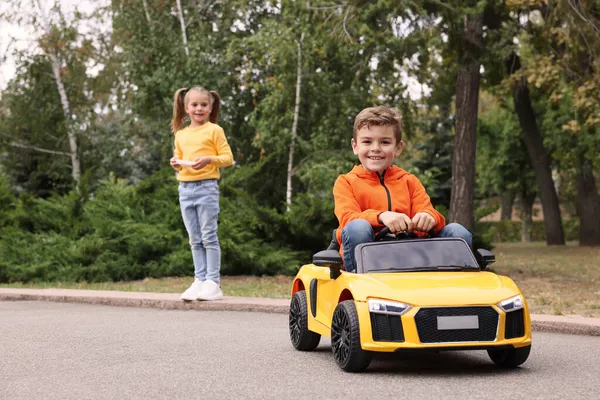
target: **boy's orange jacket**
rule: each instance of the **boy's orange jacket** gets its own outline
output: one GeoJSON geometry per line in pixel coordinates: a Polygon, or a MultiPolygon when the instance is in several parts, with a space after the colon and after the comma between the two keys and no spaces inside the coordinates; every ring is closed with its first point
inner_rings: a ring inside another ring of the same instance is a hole
{"type": "Polygon", "coordinates": [[[340,224],[336,234],[338,243],[341,243],[341,236],[342,230],[351,220],[366,219],[377,231],[384,226],[378,222],[378,215],[385,211],[391,211],[405,214],[412,219],[418,212],[428,212],[435,220],[435,226],[433,230],[437,232],[445,226],[445,218],[433,207],[425,189],[417,177],[396,166],[392,166],[384,171],[382,178],[375,172],[368,172],[360,165],[354,167],[349,173],[339,176],[334,185],[333,191],[335,206],[335,212],[340,224]]]}

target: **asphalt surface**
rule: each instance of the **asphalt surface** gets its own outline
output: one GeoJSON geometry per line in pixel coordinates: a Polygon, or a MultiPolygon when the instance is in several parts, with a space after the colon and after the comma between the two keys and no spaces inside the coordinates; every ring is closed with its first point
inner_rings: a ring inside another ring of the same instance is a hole
{"type": "MultiPolygon", "coordinates": [[[[28,289],[0,288],[0,300],[34,300],[108,305],[165,309],[228,311],[255,311],[287,314],[289,310],[289,299],[277,299],[227,296],[222,300],[206,302],[181,302],[179,293],[132,292],[64,289],[28,289]]],[[[531,314],[532,330],[540,332],[553,332],[584,335],[600,336],[600,318],[588,318],[576,315],[560,316],[531,314]]]]}
{"type": "Polygon", "coordinates": [[[305,353],[294,350],[289,341],[286,315],[278,313],[156,309],[33,301],[2,301],[0,307],[0,399],[155,399],[162,398],[257,399],[308,398],[343,399],[386,398],[429,399],[435,398],[454,399],[526,398],[531,399],[597,399],[600,387],[600,337],[535,332],[531,356],[521,368],[506,371],[493,366],[485,351],[478,351],[377,357],[364,374],[348,374],[339,369],[332,358],[329,340],[324,338],[317,351],[305,353]]]}

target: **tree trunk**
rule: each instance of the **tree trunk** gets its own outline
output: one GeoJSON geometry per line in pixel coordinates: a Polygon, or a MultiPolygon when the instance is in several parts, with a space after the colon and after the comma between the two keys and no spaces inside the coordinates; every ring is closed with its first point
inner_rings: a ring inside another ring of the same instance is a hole
{"type": "MultiPolygon", "coordinates": [[[[143,6],[146,18],[149,25],[151,24],[151,18],[149,12],[147,1],[148,0],[143,0],[143,6]]],[[[179,4],[179,1],[178,2],[179,4]]]]}
{"type": "MultiPolygon", "coordinates": [[[[565,244],[558,197],[552,176],[549,158],[543,144],[543,140],[539,131],[530,98],[526,80],[522,78],[517,80],[513,87],[513,99],[515,108],[528,154],[535,173],[539,191],[539,195],[543,210],[546,235],[546,241],[548,245],[561,245],[565,244]]],[[[520,57],[513,52],[507,62],[507,70],[509,74],[513,74],[521,68],[520,57]]]]}
{"type": "Polygon", "coordinates": [[[180,0],[177,0],[176,3],[177,4],[178,16],[180,21],[182,32],[183,43],[185,51],[186,56],[189,56],[189,51],[188,44],[187,40],[186,27],[180,0]]]}
{"type": "Polygon", "coordinates": [[[520,217],[522,222],[521,239],[522,242],[532,242],[533,212],[533,205],[536,197],[535,193],[524,191],[519,194],[519,199],[520,217]]]}
{"type": "Polygon", "coordinates": [[[295,148],[300,107],[301,96],[302,70],[302,43],[304,35],[303,32],[297,44],[297,76],[293,122],[292,128],[287,171],[287,181],[286,198],[287,210],[289,211],[292,201],[293,190],[292,185],[292,178],[294,174],[293,163],[295,148]]]}
{"type": "Polygon", "coordinates": [[[69,156],[72,154],[67,152],[66,152],[47,149],[31,145],[28,145],[16,142],[13,141],[10,145],[14,147],[27,149],[36,151],[49,154],[65,156],[69,156]]]}
{"type": "Polygon", "coordinates": [[[580,222],[579,237],[580,246],[600,246],[600,197],[591,165],[589,161],[585,159],[581,153],[578,158],[577,190],[578,213],[580,222]]]}
{"type": "Polygon", "coordinates": [[[511,190],[505,190],[501,196],[501,215],[500,220],[512,220],[513,207],[515,198],[515,192],[511,190]]]}
{"type": "Polygon", "coordinates": [[[481,46],[483,16],[479,14],[465,17],[464,24],[464,41],[466,45],[461,56],[461,65],[458,69],[456,87],[456,116],[455,137],[452,168],[452,185],[450,207],[450,219],[461,224],[468,229],[473,229],[473,207],[475,171],[476,137],[479,87],[480,83],[480,63],[477,55],[477,49],[481,46]]]}
{"type": "MultiPolygon", "coordinates": [[[[81,166],[78,149],[77,137],[73,121],[73,117],[70,109],[70,105],[60,73],[61,65],[60,61],[55,51],[52,47],[48,47],[48,55],[50,59],[54,78],[60,98],[66,125],[69,144],[72,169],[72,177],[75,182],[79,183],[81,176],[81,166]]],[[[51,28],[48,16],[40,1],[41,0],[36,0],[42,16],[42,21],[47,35],[51,35],[51,28]]]]}
{"type": "Polygon", "coordinates": [[[565,245],[564,234],[561,218],[558,198],[552,177],[549,159],[543,144],[543,141],[538,129],[527,86],[525,80],[520,80],[513,89],[513,96],[515,107],[520,123],[525,144],[535,173],[539,190],[539,194],[542,205],[546,235],[546,241],[548,245],[565,245]]]}

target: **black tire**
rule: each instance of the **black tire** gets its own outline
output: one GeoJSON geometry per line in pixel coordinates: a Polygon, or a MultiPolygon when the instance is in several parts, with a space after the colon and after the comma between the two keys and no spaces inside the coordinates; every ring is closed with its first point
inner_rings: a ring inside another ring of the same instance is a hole
{"type": "Polygon", "coordinates": [[[358,316],[356,310],[355,304],[353,300],[347,300],[338,304],[334,312],[331,328],[331,340],[333,356],[337,364],[344,370],[348,372],[357,372],[364,371],[370,364],[372,357],[372,353],[362,349],[360,339],[360,332],[358,316]]]}
{"type": "Polygon", "coordinates": [[[310,351],[315,349],[318,345],[320,341],[321,335],[308,330],[307,323],[308,314],[306,294],[305,291],[298,291],[293,296],[290,304],[289,317],[289,329],[291,342],[296,349],[302,351],[310,351]]]}
{"type": "Polygon", "coordinates": [[[518,348],[503,349],[493,350],[487,350],[488,354],[491,359],[496,365],[506,368],[514,368],[524,363],[527,359],[530,353],[531,347],[529,344],[529,346],[518,348]]]}

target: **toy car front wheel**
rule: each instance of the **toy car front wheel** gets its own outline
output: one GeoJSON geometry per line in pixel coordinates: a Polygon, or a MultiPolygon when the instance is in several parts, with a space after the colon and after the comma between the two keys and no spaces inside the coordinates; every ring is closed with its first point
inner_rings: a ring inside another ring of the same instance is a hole
{"type": "Polygon", "coordinates": [[[308,330],[307,300],[305,291],[298,291],[293,296],[290,304],[289,317],[289,326],[290,338],[293,345],[297,350],[306,351],[314,350],[318,345],[320,341],[321,335],[308,330]]]}
{"type": "Polygon", "coordinates": [[[514,368],[524,363],[527,359],[530,353],[531,345],[519,348],[515,348],[492,350],[488,350],[488,354],[492,361],[497,365],[507,368],[514,368]]]}
{"type": "Polygon", "coordinates": [[[335,360],[340,367],[346,371],[351,372],[357,372],[365,370],[371,362],[372,354],[361,347],[359,321],[355,305],[353,300],[347,300],[338,304],[334,312],[331,328],[331,338],[332,350],[335,360]]]}

